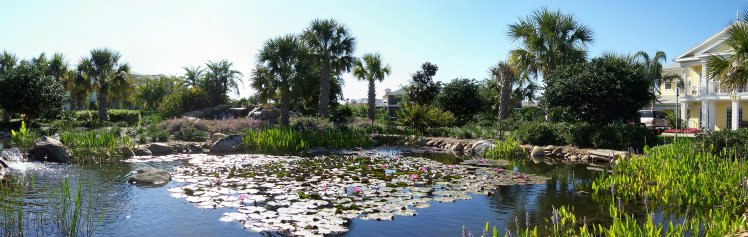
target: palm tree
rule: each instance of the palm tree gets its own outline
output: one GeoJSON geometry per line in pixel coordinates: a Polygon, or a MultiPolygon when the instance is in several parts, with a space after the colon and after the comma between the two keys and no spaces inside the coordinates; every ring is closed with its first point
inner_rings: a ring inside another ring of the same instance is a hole
{"type": "Polygon", "coordinates": [[[131,79],[130,68],[128,64],[119,62],[121,57],[118,52],[107,49],[95,49],[90,52],[90,57],[83,58],[78,65],[78,71],[82,78],[89,82],[93,91],[97,93],[96,95],[99,113],[99,118],[102,122],[107,120],[106,111],[110,101],[126,94],[131,89],[131,79]]]}
{"type": "Polygon", "coordinates": [[[736,90],[744,87],[748,82],[748,11],[741,16],[738,22],[734,23],[727,29],[724,43],[729,47],[732,54],[728,57],[721,55],[712,55],[708,57],[707,67],[709,76],[720,82],[719,85],[724,89],[736,90]]]}
{"type": "MultiPolygon", "coordinates": [[[[661,51],[657,51],[654,56],[650,58],[650,57],[647,53],[643,51],[639,51],[634,55],[634,59],[641,59],[640,63],[644,66],[648,80],[651,82],[651,92],[656,95],[660,93],[659,86],[662,82],[675,80],[681,77],[673,74],[662,75],[662,62],[666,61],[666,54],[661,51]]],[[[655,98],[651,104],[651,108],[649,109],[654,109],[655,104],[657,100],[655,96],[655,98]]]]}
{"type": "Polygon", "coordinates": [[[369,84],[368,97],[368,116],[371,121],[374,122],[376,94],[375,93],[375,81],[383,81],[384,77],[390,74],[390,69],[389,65],[383,66],[381,55],[377,53],[373,54],[369,53],[364,55],[362,60],[356,60],[353,71],[354,76],[361,80],[368,80],[369,84]]]}
{"type": "Polygon", "coordinates": [[[289,121],[289,89],[294,80],[297,80],[302,73],[298,71],[297,66],[303,67],[304,60],[307,53],[305,48],[301,44],[296,36],[292,35],[287,35],[282,37],[272,38],[265,42],[263,47],[260,51],[258,57],[258,66],[255,70],[255,74],[261,74],[264,79],[271,79],[275,82],[269,86],[277,85],[280,92],[281,114],[281,124],[288,127],[289,121]]]}
{"type": "Polygon", "coordinates": [[[586,56],[586,48],[593,40],[593,32],[589,27],[578,22],[572,15],[563,13],[559,11],[552,11],[545,8],[535,11],[532,15],[525,18],[521,18],[518,23],[509,25],[508,37],[514,41],[520,41],[521,47],[511,51],[510,58],[511,63],[537,77],[539,73],[543,76],[548,75],[560,65],[575,63],[584,61],[586,56]]]}
{"type": "Polygon", "coordinates": [[[11,70],[17,65],[18,61],[18,59],[16,55],[12,53],[7,51],[3,51],[3,52],[0,56],[0,74],[2,74],[6,73],[11,70]]]}
{"type": "Polygon", "coordinates": [[[226,102],[229,91],[234,90],[238,96],[239,92],[239,83],[243,83],[241,78],[243,74],[236,70],[232,69],[233,63],[229,62],[226,60],[222,60],[217,62],[210,61],[206,64],[207,68],[207,72],[205,75],[205,83],[207,83],[209,88],[208,90],[211,95],[214,104],[220,104],[226,102]]]}
{"type": "Polygon", "coordinates": [[[330,85],[330,80],[332,80],[332,73],[338,75],[343,72],[349,72],[351,69],[355,60],[352,54],[355,48],[355,38],[351,36],[347,27],[332,19],[323,20],[319,19],[315,19],[307,29],[303,32],[302,37],[312,50],[315,56],[322,66],[319,96],[318,116],[328,116],[330,85]]]}
{"type": "Polygon", "coordinates": [[[184,81],[183,85],[186,87],[192,88],[197,87],[202,80],[204,75],[205,69],[201,69],[201,67],[200,66],[194,67],[195,66],[191,66],[189,67],[182,67],[185,71],[184,77],[184,81]]]}
{"type": "Polygon", "coordinates": [[[271,73],[269,68],[263,65],[259,65],[252,71],[251,83],[251,87],[256,91],[256,95],[259,102],[263,105],[267,105],[269,100],[276,99],[278,87],[277,82],[273,73],[271,73]]]}
{"type": "Polygon", "coordinates": [[[518,77],[514,67],[509,63],[505,61],[501,61],[495,66],[490,68],[489,70],[493,78],[497,80],[500,88],[499,101],[499,115],[498,115],[501,120],[506,119],[509,115],[512,99],[512,89],[515,83],[519,82],[519,77],[518,77]]]}

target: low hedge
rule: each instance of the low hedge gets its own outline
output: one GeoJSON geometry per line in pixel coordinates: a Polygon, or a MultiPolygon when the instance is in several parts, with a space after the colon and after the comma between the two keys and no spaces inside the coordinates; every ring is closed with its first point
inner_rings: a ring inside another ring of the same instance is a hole
{"type": "Polygon", "coordinates": [[[630,148],[641,151],[646,146],[654,146],[656,143],[656,138],[653,132],[643,127],[618,124],[608,125],[596,125],[585,123],[559,123],[537,122],[530,122],[521,124],[514,134],[520,142],[525,144],[542,145],[562,145],[567,144],[579,147],[586,147],[624,150],[630,148]]]}
{"type": "Polygon", "coordinates": [[[697,135],[697,141],[698,139],[704,148],[712,151],[717,154],[723,152],[727,152],[732,153],[738,157],[745,157],[748,153],[748,129],[739,129],[737,130],[711,131],[697,135]]]}
{"type": "MultiPolygon", "coordinates": [[[[107,110],[107,117],[109,122],[116,123],[123,122],[130,126],[136,125],[140,122],[141,114],[139,110],[129,110],[115,109],[107,110]]],[[[94,110],[81,110],[73,112],[73,118],[78,121],[93,121],[98,120],[98,111],[94,110]]]]}

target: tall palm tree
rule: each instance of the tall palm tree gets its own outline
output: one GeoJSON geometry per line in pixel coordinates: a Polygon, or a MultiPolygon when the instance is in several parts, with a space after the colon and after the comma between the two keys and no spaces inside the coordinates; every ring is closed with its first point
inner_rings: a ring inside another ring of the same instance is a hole
{"type": "Polygon", "coordinates": [[[120,62],[121,57],[118,52],[108,49],[93,49],[89,57],[84,57],[78,65],[78,71],[81,77],[90,83],[92,89],[96,94],[99,113],[99,118],[102,122],[107,120],[106,112],[110,101],[118,96],[121,96],[131,89],[129,84],[131,80],[130,68],[128,64],[120,62]]]}
{"type": "Polygon", "coordinates": [[[741,16],[740,20],[729,27],[726,32],[726,38],[724,42],[730,49],[732,55],[728,56],[718,55],[713,55],[709,56],[707,64],[708,75],[721,83],[718,84],[724,89],[736,90],[745,87],[748,83],[748,11],[741,16]]]}
{"type": "Polygon", "coordinates": [[[362,60],[356,60],[353,70],[354,76],[361,80],[366,80],[369,82],[368,99],[368,116],[371,121],[374,122],[376,96],[375,93],[375,81],[383,81],[385,76],[390,74],[391,69],[389,65],[383,65],[381,55],[377,53],[373,54],[369,53],[364,55],[362,60]]]}
{"type": "Polygon", "coordinates": [[[493,78],[497,81],[500,86],[499,103],[498,115],[501,120],[506,119],[509,115],[510,110],[512,101],[512,89],[515,83],[519,82],[519,77],[518,77],[514,67],[509,63],[505,61],[500,61],[497,65],[490,68],[489,70],[493,78]]]}
{"type": "Polygon", "coordinates": [[[55,53],[49,61],[47,67],[47,74],[51,76],[57,80],[61,82],[66,82],[66,77],[70,75],[69,73],[69,66],[65,59],[64,55],[61,53],[55,53]]]}
{"type": "Polygon", "coordinates": [[[293,80],[297,80],[301,72],[297,71],[297,66],[303,67],[304,60],[307,53],[305,49],[301,44],[296,36],[292,35],[288,35],[280,37],[274,38],[267,40],[258,55],[258,68],[254,71],[265,70],[262,74],[264,79],[272,78],[275,82],[280,92],[281,114],[281,124],[288,127],[289,121],[289,102],[290,88],[293,80]]]}
{"type": "Polygon", "coordinates": [[[314,19],[311,24],[302,34],[302,38],[310,47],[322,66],[319,96],[318,115],[327,117],[328,113],[330,86],[330,80],[332,80],[332,73],[338,75],[341,73],[350,71],[355,60],[353,53],[355,49],[355,38],[351,36],[348,28],[344,25],[339,23],[333,19],[314,19]]]}
{"type": "Polygon", "coordinates": [[[276,99],[277,94],[278,86],[277,80],[275,80],[275,75],[271,72],[269,68],[263,65],[259,65],[252,71],[251,82],[251,87],[256,91],[256,95],[259,101],[263,105],[267,105],[269,100],[276,99]]]}
{"type": "Polygon", "coordinates": [[[199,66],[195,67],[196,66],[192,66],[188,67],[182,67],[185,71],[184,76],[184,81],[183,85],[186,87],[192,88],[197,87],[203,78],[205,71],[205,69],[203,69],[199,66]]]}
{"type": "MultiPolygon", "coordinates": [[[[651,92],[656,95],[660,93],[659,86],[662,82],[675,80],[681,77],[673,74],[662,75],[662,62],[666,61],[666,54],[661,51],[657,51],[654,56],[655,57],[650,57],[647,53],[643,51],[639,51],[634,55],[634,59],[639,59],[641,64],[644,66],[648,80],[651,82],[651,92]]],[[[655,96],[655,98],[651,104],[651,109],[653,109],[657,100],[655,96]]]]}
{"type": "Polygon", "coordinates": [[[239,83],[243,83],[241,77],[242,79],[243,74],[233,68],[233,63],[226,60],[222,60],[217,62],[210,61],[206,64],[207,68],[207,71],[205,75],[205,83],[207,83],[211,89],[208,90],[213,97],[213,103],[216,104],[224,103],[228,98],[228,93],[233,90],[238,96],[239,92],[239,83]]]}
{"type": "Polygon", "coordinates": [[[593,32],[589,27],[578,22],[573,15],[563,13],[559,11],[552,11],[545,8],[534,11],[532,15],[520,19],[518,23],[509,25],[508,37],[514,41],[520,41],[521,47],[511,51],[510,60],[513,64],[537,77],[539,74],[544,76],[550,73],[560,65],[575,63],[584,61],[587,53],[586,48],[593,40],[593,32]]]}

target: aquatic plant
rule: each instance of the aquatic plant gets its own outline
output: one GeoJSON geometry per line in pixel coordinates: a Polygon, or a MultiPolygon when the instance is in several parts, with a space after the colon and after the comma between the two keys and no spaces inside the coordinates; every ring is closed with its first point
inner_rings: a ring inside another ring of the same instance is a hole
{"type": "Polygon", "coordinates": [[[494,148],[489,150],[485,152],[484,157],[491,159],[499,159],[510,160],[520,158],[523,152],[520,150],[519,143],[513,136],[509,136],[504,140],[496,140],[494,148]]]}
{"type": "Polygon", "coordinates": [[[282,153],[299,154],[304,152],[311,147],[328,147],[343,148],[366,147],[371,147],[373,143],[368,134],[362,131],[350,129],[340,129],[324,131],[299,131],[288,128],[264,128],[266,129],[248,130],[243,138],[245,146],[248,150],[266,153],[282,153]]]}
{"type": "Polygon", "coordinates": [[[37,133],[27,129],[26,125],[23,120],[20,127],[18,131],[11,130],[11,139],[13,146],[14,146],[24,151],[28,151],[32,147],[34,142],[38,139],[39,135],[37,133]]]}
{"type": "Polygon", "coordinates": [[[105,130],[99,130],[79,132],[77,131],[66,131],[59,134],[62,143],[69,148],[72,158],[71,162],[81,164],[114,162],[119,161],[123,156],[122,148],[132,148],[134,145],[128,136],[123,136],[120,130],[116,128],[105,130]]]}

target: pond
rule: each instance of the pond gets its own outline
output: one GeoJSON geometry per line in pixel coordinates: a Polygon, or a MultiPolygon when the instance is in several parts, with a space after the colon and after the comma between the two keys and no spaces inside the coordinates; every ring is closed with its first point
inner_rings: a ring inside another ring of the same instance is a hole
{"type": "Polygon", "coordinates": [[[74,183],[80,179],[84,188],[91,188],[96,195],[95,213],[104,212],[104,218],[92,234],[102,236],[266,236],[268,228],[283,233],[318,233],[348,236],[461,236],[463,226],[478,234],[487,221],[501,229],[514,230],[528,221],[533,225],[543,226],[551,216],[552,208],[564,205],[573,209],[577,216],[586,218],[588,222],[605,224],[609,220],[607,204],[597,202],[587,193],[576,189],[579,184],[588,183],[601,174],[584,164],[554,164],[550,161],[503,162],[497,166],[485,161],[484,167],[455,165],[460,160],[448,154],[408,153],[401,149],[379,148],[370,150],[350,152],[346,155],[306,158],[247,155],[214,156],[202,155],[183,155],[137,160],[102,166],[83,167],[71,165],[18,162],[11,164],[11,175],[34,177],[35,189],[23,195],[28,203],[44,199],[40,189],[54,185],[67,178],[74,183]],[[173,172],[173,180],[163,187],[141,187],[126,183],[130,172],[146,166],[161,168],[173,172]],[[308,225],[288,220],[277,224],[270,219],[310,218],[309,222],[328,228],[308,228],[309,232],[288,232],[280,228],[289,225],[308,225]],[[323,165],[308,167],[310,159],[323,165]],[[310,208],[328,209],[328,211],[309,211],[310,208]],[[323,197],[305,197],[319,192],[323,197]],[[300,177],[294,172],[308,173],[300,177]],[[319,216],[321,220],[311,220],[313,216],[319,216]],[[348,220],[341,216],[358,217],[348,220]],[[232,171],[230,167],[241,167],[232,171]],[[225,176],[233,171],[232,177],[225,176]],[[246,218],[254,214],[256,218],[246,218]]]}

